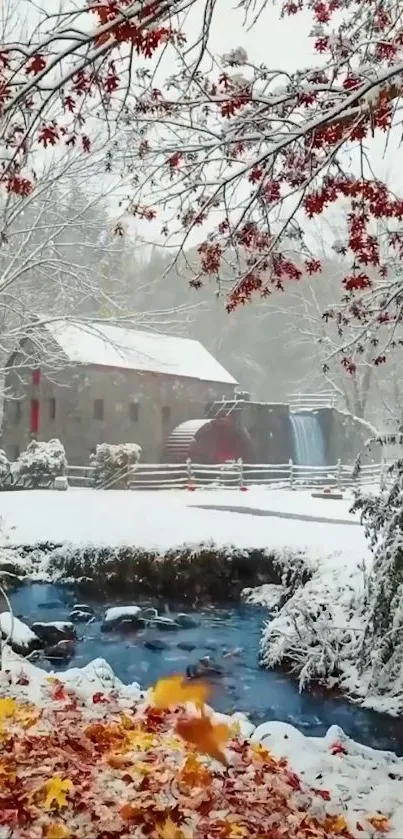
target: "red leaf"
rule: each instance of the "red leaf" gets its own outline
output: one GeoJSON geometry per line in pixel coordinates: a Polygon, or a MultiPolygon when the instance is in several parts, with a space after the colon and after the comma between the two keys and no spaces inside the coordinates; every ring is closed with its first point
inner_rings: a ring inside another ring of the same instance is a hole
{"type": "Polygon", "coordinates": [[[293,789],[299,791],[301,791],[302,787],[301,782],[298,776],[294,773],[290,771],[286,770],[284,774],[285,774],[285,779],[289,786],[293,789]]]}
{"type": "Polygon", "coordinates": [[[340,741],[336,741],[331,747],[331,753],[332,755],[336,755],[340,754],[345,755],[347,754],[347,751],[344,746],[340,741]]]}
{"type": "Polygon", "coordinates": [[[331,800],[331,796],[329,791],[325,789],[315,789],[314,792],[322,798],[322,799],[326,801],[330,801],[331,800]]]}
{"type": "Polygon", "coordinates": [[[51,693],[52,698],[57,701],[62,701],[68,699],[68,696],[62,683],[57,681],[54,688],[51,693]]]}
{"type": "Polygon", "coordinates": [[[110,702],[109,698],[105,696],[102,692],[95,692],[97,693],[93,694],[92,699],[93,704],[106,704],[110,703],[110,702]]]}
{"type": "Polygon", "coordinates": [[[46,66],[46,61],[42,54],[38,54],[33,57],[27,65],[25,70],[26,74],[31,74],[36,75],[42,71],[46,66]]]}

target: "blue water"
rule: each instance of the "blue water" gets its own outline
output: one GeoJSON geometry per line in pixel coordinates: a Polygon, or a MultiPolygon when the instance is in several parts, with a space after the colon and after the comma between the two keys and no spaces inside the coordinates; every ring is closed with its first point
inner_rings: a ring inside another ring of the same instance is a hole
{"type": "Polygon", "coordinates": [[[317,415],[309,412],[302,413],[290,413],[290,420],[292,428],[294,447],[294,454],[293,459],[295,464],[299,466],[307,466],[318,467],[326,465],[326,448],[321,426],[317,415]]]}
{"type": "MultiPolygon", "coordinates": [[[[86,626],[77,625],[78,640],[74,657],[67,666],[82,666],[97,657],[105,658],[122,681],[128,683],[137,681],[144,687],[151,685],[161,676],[185,671],[187,665],[196,662],[204,655],[210,655],[225,668],[224,676],[216,678],[212,703],[216,709],[225,712],[243,711],[256,723],[273,719],[290,723],[308,735],[323,735],[332,723],[340,725],[346,733],[365,744],[403,754],[403,727],[401,722],[355,706],[343,700],[305,692],[300,694],[294,681],[283,674],[260,669],[258,663],[258,650],[262,627],[267,618],[267,611],[256,607],[242,605],[225,609],[210,608],[196,612],[201,624],[197,628],[168,632],[152,632],[152,636],[165,640],[169,646],[164,651],[152,651],[144,646],[144,642],[150,635],[150,630],[138,630],[127,634],[120,632],[102,633],[100,628],[105,609],[111,604],[92,604],[98,620],[86,626]],[[230,659],[223,658],[223,652],[242,647],[241,655],[230,659]],[[183,642],[195,644],[194,651],[181,650],[177,645],[183,642]]],[[[28,622],[66,620],[74,602],[84,602],[81,597],[62,587],[40,584],[22,587],[11,595],[11,600],[14,613],[28,622]]],[[[40,664],[50,670],[56,667],[45,660],[40,664]]],[[[154,604],[162,614],[167,604],[154,604]]],[[[59,669],[66,669],[66,665],[61,665],[59,669]]]]}

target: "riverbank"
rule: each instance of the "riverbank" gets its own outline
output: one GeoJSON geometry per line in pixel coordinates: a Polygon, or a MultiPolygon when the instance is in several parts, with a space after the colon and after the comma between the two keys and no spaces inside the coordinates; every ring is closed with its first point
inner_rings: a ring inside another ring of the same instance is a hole
{"type": "Polygon", "coordinates": [[[196,718],[193,708],[157,710],[151,697],[143,695],[138,685],[122,686],[104,660],[95,661],[82,670],[76,669],[57,676],[57,680],[6,650],[0,684],[3,742],[18,738],[18,752],[3,749],[2,768],[4,781],[0,790],[0,837],[27,839],[32,836],[94,839],[101,835],[125,839],[145,827],[162,839],[199,839],[210,834],[223,839],[262,836],[270,826],[273,837],[333,839],[340,836],[369,839],[387,834],[392,839],[398,839],[403,821],[403,761],[390,753],[379,752],[356,744],[334,725],[323,738],[307,738],[288,724],[268,722],[255,728],[240,715],[226,717],[209,712],[211,727],[227,766],[205,753],[213,747],[201,739],[195,751],[187,738],[189,730],[178,725],[178,718],[196,718]],[[18,799],[13,793],[18,782],[18,799]]]}
{"type": "Polygon", "coordinates": [[[335,685],[377,711],[396,714],[403,710],[403,685],[390,685],[382,696],[372,695],[369,673],[359,674],[356,665],[358,647],[364,624],[364,575],[370,571],[371,559],[362,528],[348,511],[352,499],[336,500],[312,499],[310,492],[252,489],[246,493],[219,490],[203,491],[143,492],[71,490],[65,493],[36,491],[1,494],[0,501],[5,529],[1,558],[4,566],[11,574],[13,561],[34,579],[79,580],[85,591],[94,591],[94,586],[116,592],[122,584],[131,586],[134,599],[140,592],[147,596],[151,592],[192,602],[236,600],[242,588],[268,583],[285,583],[288,592],[262,635],[261,653],[264,666],[292,669],[303,689],[316,680],[331,688],[335,685]],[[335,520],[334,524],[279,518],[245,512],[252,509],[335,520]],[[204,508],[230,505],[242,508],[243,513],[204,508]],[[38,543],[48,543],[33,552],[31,548],[38,543]]]}

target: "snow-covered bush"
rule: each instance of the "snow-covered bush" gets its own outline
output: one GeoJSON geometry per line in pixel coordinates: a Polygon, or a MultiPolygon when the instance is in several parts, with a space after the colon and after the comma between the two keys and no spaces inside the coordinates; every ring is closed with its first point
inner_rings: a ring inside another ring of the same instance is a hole
{"type": "Polygon", "coordinates": [[[269,668],[283,666],[297,674],[301,691],[313,682],[332,684],[334,680],[342,681],[347,666],[356,661],[362,636],[364,622],[363,617],[364,606],[362,593],[365,570],[363,566],[348,567],[348,563],[337,563],[336,567],[318,568],[311,580],[299,588],[266,625],[263,632],[260,649],[261,664],[269,668]]]}
{"type": "Polygon", "coordinates": [[[67,464],[66,454],[63,444],[57,439],[53,439],[47,442],[31,441],[24,452],[20,456],[17,463],[16,477],[22,479],[25,485],[33,488],[41,486],[49,486],[57,476],[66,474],[67,464]]]}
{"type": "Polygon", "coordinates": [[[0,449],[0,487],[3,486],[7,479],[10,474],[10,470],[11,468],[10,463],[4,451],[5,450],[0,449]]]}
{"type": "Polygon", "coordinates": [[[366,584],[368,601],[368,613],[365,631],[361,648],[361,664],[363,669],[371,668],[371,678],[369,688],[379,693],[389,692],[392,686],[395,697],[399,691],[403,699],[403,460],[399,460],[389,469],[390,489],[375,496],[357,497],[353,509],[361,511],[361,519],[365,526],[365,530],[373,555],[373,567],[366,584]]]}
{"type": "Polygon", "coordinates": [[[95,453],[91,454],[90,459],[90,464],[92,467],[92,485],[98,488],[127,488],[129,482],[135,468],[139,461],[141,454],[141,446],[131,443],[124,443],[115,445],[103,443],[97,445],[95,453]]]}

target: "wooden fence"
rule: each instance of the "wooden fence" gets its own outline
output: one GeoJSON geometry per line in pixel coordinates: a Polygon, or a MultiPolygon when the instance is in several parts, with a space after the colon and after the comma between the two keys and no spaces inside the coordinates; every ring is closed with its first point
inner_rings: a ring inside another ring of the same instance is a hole
{"type": "MultiPolygon", "coordinates": [[[[283,464],[247,464],[240,461],[214,465],[198,464],[189,460],[182,464],[140,464],[136,467],[120,474],[100,487],[107,489],[125,485],[132,490],[155,490],[209,488],[213,489],[218,487],[238,489],[253,486],[268,486],[272,488],[311,489],[321,487],[330,487],[342,489],[367,485],[375,485],[383,489],[387,481],[387,468],[385,463],[362,465],[358,475],[354,476],[352,466],[343,465],[340,460],[336,465],[318,467],[298,466],[291,460],[283,464]]],[[[91,466],[69,466],[67,473],[70,486],[91,486],[91,466]]]]}
{"type": "Polygon", "coordinates": [[[288,402],[292,412],[307,411],[313,411],[322,408],[332,408],[336,407],[337,400],[334,391],[322,391],[324,392],[314,394],[308,393],[295,393],[289,396],[288,402]]]}

